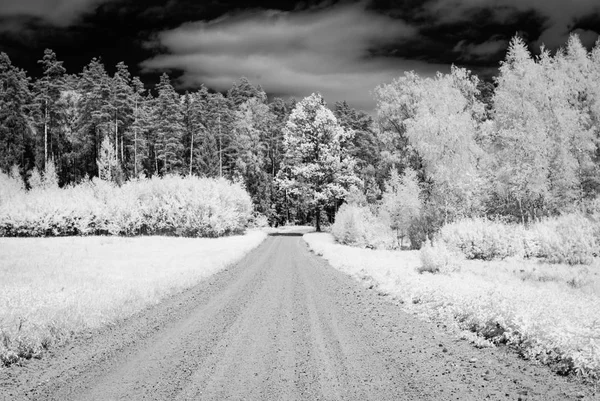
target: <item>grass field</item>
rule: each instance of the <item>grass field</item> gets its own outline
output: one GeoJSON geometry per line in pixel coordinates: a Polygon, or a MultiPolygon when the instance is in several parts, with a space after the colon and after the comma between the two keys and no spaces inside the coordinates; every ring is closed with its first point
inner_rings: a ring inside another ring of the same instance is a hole
{"type": "Polygon", "coordinates": [[[467,261],[457,256],[452,262],[457,265],[458,271],[445,274],[418,273],[421,264],[420,251],[392,251],[363,249],[337,244],[331,235],[311,233],[304,236],[311,249],[325,258],[335,267],[360,279],[370,280],[383,292],[390,294],[400,300],[408,310],[459,328],[464,336],[481,346],[497,343],[508,343],[517,347],[524,357],[538,360],[549,365],[558,372],[580,375],[595,380],[600,379],[600,266],[597,260],[590,266],[553,265],[522,259],[508,259],[501,261],[467,261]]]}
{"type": "Polygon", "coordinates": [[[216,238],[134,237],[0,238],[0,366],[17,362],[21,359],[39,356],[47,348],[69,340],[75,333],[109,324],[134,313],[149,305],[154,304],[164,297],[191,286],[239,259],[263,240],[267,234],[257,231],[252,231],[244,235],[216,238]]]}

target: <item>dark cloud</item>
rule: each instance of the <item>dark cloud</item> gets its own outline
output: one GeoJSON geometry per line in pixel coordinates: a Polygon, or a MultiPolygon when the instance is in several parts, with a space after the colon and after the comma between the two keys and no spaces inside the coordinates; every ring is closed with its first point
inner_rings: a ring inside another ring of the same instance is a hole
{"type": "Polygon", "coordinates": [[[503,59],[508,41],[517,33],[529,43],[534,52],[542,43],[552,49],[565,43],[570,32],[578,33],[586,46],[591,47],[600,33],[600,2],[596,0],[425,0],[301,1],[248,0],[242,4],[228,0],[0,0],[0,50],[8,53],[12,60],[35,76],[41,72],[36,61],[42,56],[44,48],[53,48],[71,72],[77,72],[94,57],[101,57],[110,72],[118,61],[125,61],[135,74],[144,73],[144,81],[155,83],[160,69],[168,70],[177,77],[182,88],[203,83],[218,90],[224,90],[242,75],[262,84],[272,93],[299,96],[321,89],[333,101],[342,96],[367,109],[371,104],[369,93],[375,86],[412,69],[422,74],[431,74],[438,69],[447,70],[452,63],[468,68],[481,75],[490,76],[496,73],[499,61],[503,59]]]}
{"type": "Polygon", "coordinates": [[[405,70],[416,70],[429,74],[448,67],[394,57],[379,57],[373,49],[390,44],[411,40],[418,34],[415,28],[397,19],[367,11],[361,2],[331,7],[292,12],[270,11],[247,12],[225,16],[209,22],[190,23],[179,28],[161,33],[157,39],[158,44],[167,50],[167,54],[159,55],[144,62],[143,66],[149,70],[167,70],[174,69],[184,71],[179,82],[184,87],[193,87],[203,83],[216,90],[225,90],[242,75],[260,84],[267,92],[280,93],[301,97],[318,90],[330,101],[346,99],[358,108],[372,109],[373,102],[368,94],[378,85],[400,75],[405,70]]]}
{"type": "MultiPolygon", "coordinates": [[[[38,19],[50,24],[61,26],[67,26],[71,24],[84,14],[93,11],[99,4],[108,2],[112,0],[3,0],[0,4],[0,17],[10,18],[31,19],[38,19]]],[[[12,19],[12,24],[4,24],[0,25],[0,29],[15,29],[14,23],[20,21],[12,19]]]]}
{"type": "MultiPolygon", "coordinates": [[[[502,23],[512,23],[514,16],[520,13],[533,13],[544,19],[544,25],[538,37],[534,39],[534,45],[538,46],[542,44],[550,48],[555,48],[564,44],[576,21],[584,16],[600,14],[600,3],[596,0],[579,0],[575,1],[553,0],[496,0],[487,4],[479,0],[436,0],[427,2],[425,7],[428,13],[434,15],[439,23],[469,23],[465,16],[471,16],[474,11],[485,9],[493,19],[502,23]]],[[[527,26],[522,27],[527,30],[527,26]]]]}

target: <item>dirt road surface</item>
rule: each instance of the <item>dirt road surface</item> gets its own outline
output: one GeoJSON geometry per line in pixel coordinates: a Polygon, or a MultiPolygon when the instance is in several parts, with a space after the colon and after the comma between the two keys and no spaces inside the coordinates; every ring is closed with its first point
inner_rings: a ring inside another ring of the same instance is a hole
{"type": "Polygon", "coordinates": [[[239,263],[207,279],[191,289],[142,312],[115,326],[81,336],[66,346],[55,349],[41,359],[0,371],[0,399],[69,400],[467,400],[595,400],[591,388],[555,375],[547,369],[519,359],[513,353],[498,349],[477,349],[436,327],[402,311],[393,301],[336,270],[310,252],[299,234],[271,236],[239,263]]]}

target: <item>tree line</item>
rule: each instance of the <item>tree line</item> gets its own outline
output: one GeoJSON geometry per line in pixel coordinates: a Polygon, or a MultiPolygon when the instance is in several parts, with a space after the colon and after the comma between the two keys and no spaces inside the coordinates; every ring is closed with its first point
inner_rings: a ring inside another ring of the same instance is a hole
{"type": "MultiPolygon", "coordinates": [[[[71,185],[95,177],[119,183],[139,177],[162,176],[170,174],[225,178],[242,182],[250,193],[257,211],[267,216],[272,224],[286,220],[306,222],[314,214],[313,208],[293,199],[276,182],[285,155],[284,142],[284,128],[292,111],[298,102],[294,99],[268,98],[263,89],[242,78],[225,93],[214,92],[203,86],[196,90],[181,94],[176,91],[167,74],[163,74],[153,91],[147,90],[139,77],[132,77],[125,63],[119,63],[111,77],[101,61],[95,58],[77,74],[69,74],[55,53],[48,49],[39,61],[43,74],[35,80],[28,77],[26,72],[12,64],[7,54],[0,52],[0,169],[21,177],[29,187],[39,185],[46,171],[49,181],[55,176],[60,186],[71,185]]],[[[372,120],[366,113],[352,109],[346,102],[335,104],[336,115],[344,125],[357,131],[354,153],[369,154],[365,161],[370,163],[377,158],[377,147],[364,148],[360,142],[376,143],[372,120]]]]}
{"type": "Polygon", "coordinates": [[[462,217],[487,216],[526,224],[544,217],[575,211],[588,211],[599,206],[597,200],[600,184],[600,42],[589,52],[581,43],[577,35],[572,35],[565,47],[553,53],[542,47],[539,56],[533,56],[522,39],[514,36],[492,86],[481,81],[467,70],[453,67],[449,74],[438,74],[433,78],[423,78],[412,72],[376,89],[379,135],[385,150],[381,157],[404,174],[401,180],[393,176],[386,192],[394,192],[401,201],[383,202],[392,215],[400,210],[412,214],[412,221],[402,224],[419,244],[424,237],[444,224],[462,217]],[[416,180],[419,186],[417,208],[415,204],[414,186],[405,181],[416,180]]]}
{"type": "Polygon", "coordinates": [[[450,73],[424,79],[413,71],[375,89],[375,118],[340,101],[329,108],[318,94],[302,100],[269,98],[263,90],[243,77],[224,94],[204,88],[178,94],[165,73],[152,92],[147,90],[139,77],[132,77],[126,65],[119,63],[111,77],[100,60],[94,59],[78,74],[68,74],[54,52],[46,50],[40,62],[43,73],[38,79],[30,79],[24,71],[12,65],[7,54],[0,53],[0,169],[20,175],[26,183],[49,168],[55,171],[61,186],[73,184],[93,176],[119,183],[136,177],[174,174],[221,177],[242,182],[251,196],[256,209],[273,223],[313,221],[316,216],[331,220],[354,186],[360,194],[360,202],[385,209],[394,229],[404,231],[413,226],[411,235],[421,239],[445,223],[462,216],[499,216],[523,223],[588,205],[596,199],[600,186],[600,129],[600,44],[589,53],[573,35],[564,48],[553,54],[542,48],[539,56],[533,56],[520,38],[513,38],[494,82],[484,82],[466,69],[453,67],[450,73]]]}

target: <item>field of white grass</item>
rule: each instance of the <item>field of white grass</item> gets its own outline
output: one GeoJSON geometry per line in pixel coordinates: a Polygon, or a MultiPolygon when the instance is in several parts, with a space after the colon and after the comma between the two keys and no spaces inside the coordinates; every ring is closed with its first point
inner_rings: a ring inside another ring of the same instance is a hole
{"type": "Polygon", "coordinates": [[[600,379],[600,265],[597,260],[589,266],[575,266],[541,263],[533,260],[513,259],[494,261],[465,260],[458,256],[451,256],[458,270],[443,274],[418,273],[422,263],[419,251],[394,251],[365,249],[337,244],[330,234],[309,233],[303,237],[315,253],[323,256],[334,267],[360,279],[372,281],[382,292],[390,294],[403,303],[407,310],[458,328],[464,336],[480,346],[490,346],[493,342],[510,344],[517,347],[522,355],[549,365],[558,372],[575,374],[594,380],[600,379]]]}
{"type": "Polygon", "coordinates": [[[191,286],[239,259],[262,242],[267,233],[259,231],[251,231],[244,235],[214,238],[136,237],[0,238],[0,367],[16,362],[20,359],[35,357],[48,347],[67,341],[75,333],[118,321],[168,296],[191,286]]]}

